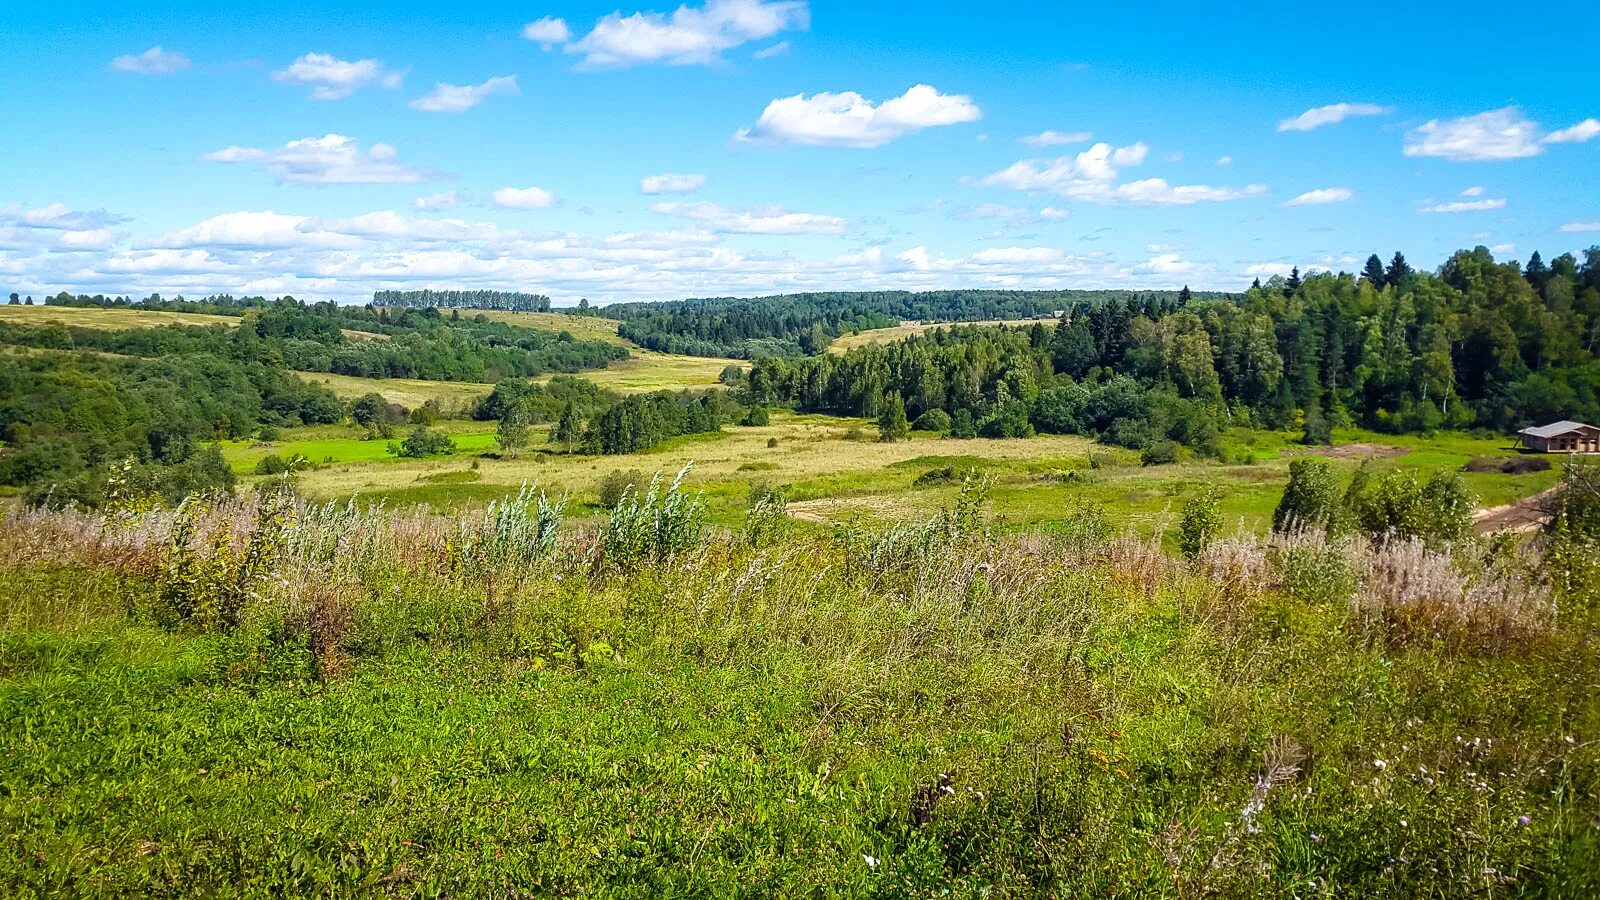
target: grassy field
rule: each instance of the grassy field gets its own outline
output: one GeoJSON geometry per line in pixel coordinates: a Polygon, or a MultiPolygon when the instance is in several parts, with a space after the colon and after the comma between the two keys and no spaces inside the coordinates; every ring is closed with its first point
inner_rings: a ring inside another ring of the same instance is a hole
{"type": "Polygon", "coordinates": [[[0,305],[0,320],[23,324],[41,324],[58,321],[62,325],[113,331],[121,331],[170,325],[217,325],[236,326],[240,320],[236,317],[136,309],[102,308],[34,305],[0,305]]]}
{"type": "Polygon", "coordinates": [[[415,409],[430,400],[438,400],[445,409],[452,409],[475,403],[492,391],[494,385],[469,382],[447,382],[412,379],[376,379],[326,373],[298,372],[299,378],[326,386],[342,399],[353,399],[369,393],[378,393],[390,401],[415,409]]]}
{"type": "Polygon", "coordinates": [[[990,320],[986,321],[965,323],[922,323],[911,325],[907,324],[843,335],[834,340],[828,347],[829,353],[842,354],[859,347],[875,344],[891,343],[943,327],[949,327],[953,324],[997,326],[1030,326],[1037,321],[1041,321],[1048,327],[1054,327],[1056,320],[990,320]]]}
{"type": "Polygon", "coordinates": [[[603,340],[621,345],[633,346],[617,335],[619,320],[589,316],[580,316],[554,312],[519,312],[495,310],[461,310],[463,316],[481,314],[491,320],[518,326],[551,331],[567,331],[580,340],[603,340]]]}
{"type": "MultiPolygon", "coordinates": [[[[219,444],[225,459],[236,472],[245,474],[253,472],[257,463],[268,454],[276,454],[286,459],[299,454],[317,465],[338,466],[355,463],[395,464],[400,459],[386,451],[390,442],[402,440],[413,425],[396,426],[393,439],[367,438],[365,430],[349,424],[287,429],[281,438],[272,442],[249,441],[224,441],[219,444]]],[[[452,420],[442,420],[433,427],[449,434],[457,445],[456,456],[481,454],[495,449],[494,434],[496,423],[452,420]]]]}
{"type": "Polygon", "coordinates": [[[798,534],[758,549],[714,537],[687,537],[644,564],[624,567],[612,537],[574,529],[548,550],[493,538],[501,526],[400,511],[313,515],[281,530],[244,505],[201,511],[186,552],[174,553],[168,513],[108,521],[68,512],[18,514],[0,530],[0,895],[53,896],[1182,897],[1597,897],[1600,883],[1600,671],[1593,605],[1519,582],[1485,581],[1462,620],[1466,576],[1481,559],[1349,545],[1238,543],[1191,563],[1127,538],[941,531],[910,545],[798,534]]]}
{"type": "MultiPolygon", "coordinates": [[[[647,453],[621,456],[568,455],[551,448],[540,433],[531,449],[516,460],[476,458],[473,451],[492,448],[493,423],[456,423],[461,454],[424,460],[396,460],[383,453],[383,442],[359,441],[352,429],[333,441],[321,433],[303,449],[297,435],[284,444],[316,461],[331,455],[340,463],[303,475],[303,490],[315,497],[360,497],[397,503],[422,502],[442,509],[505,495],[528,481],[587,504],[595,500],[601,479],[613,471],[671,474],[693,461],[690,483],[706,492],[714,521],[728,525],[739,520],[752,482],[787,486],[796,516],[813,524],[904,521],[926,517],[952,500],[960,480],[917,486],[919,476],[946,467],[975,470],[992,479],[991,508],[1002,527],[1056,527],[1072,520],[1083,503],[1102,505],[1147,534],[1173,525],[1183,502],[1205,488],[1222,488],[1221,512],[1231,528],[1262,532],[1282,491],[1291,458],[1309,451],[1281,433],[1239,432],[1229,436],[1234,455],[1254,460],[1246,466],[1192,458],[1170,466],[1141,467],[1136,453],[1105,447],[1078,436],[953,440],[916,432],[909,441],[877,443],[875,426],[866,420],[776,412],[765,427],[725,426],[721,433],[676,438],[647,453]]],[[[1349,474],[1364,461],[1380,472],[1403,467],[1426,475],[1436,469],[1458,469],[1476,456],[1512,457],[1508,442],[1450,434],[1430,438],[1385,436],[1353,431],[1337,435],[1346,450],[1334,462],[1349,474]]],[[[1486,507],[1536,494],[1555,483],[1559,469],[1522,474],[1466,473],[1464,478],[1486,507]]],[[[226,452],[239,471],[248,471],[266,450],[231,444],[226,452]]]]}

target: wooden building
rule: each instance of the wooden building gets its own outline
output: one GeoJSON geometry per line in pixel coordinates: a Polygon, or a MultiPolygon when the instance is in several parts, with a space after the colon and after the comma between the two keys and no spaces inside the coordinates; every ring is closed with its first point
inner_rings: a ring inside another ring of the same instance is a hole
{"type": "Polygon", "coordinates": [[[1600,427],[1572,421],[1560,421],[1548,425],[1524,429],[1518,432],[1518,441],[1522,446],[1538,452],[1579,453],[1600,453],[1600,427]]]}

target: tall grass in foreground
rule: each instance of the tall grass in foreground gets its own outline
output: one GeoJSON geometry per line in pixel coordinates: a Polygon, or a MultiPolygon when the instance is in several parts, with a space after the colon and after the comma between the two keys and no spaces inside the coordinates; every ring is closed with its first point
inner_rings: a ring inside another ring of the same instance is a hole
{"type": "Polygon", "coordinates": [[[982,521],[983,484],[968,481],[953,508],[925,523],[776,538],[776,504],[754,504],[760,523],[736,535],[709,531],[680,478],[629,494],[600,526],[573,525],[536,489],[464,517],[266,496],[104,516],[22,510],[0,530],[0,701],[0,893],[518,894],[1251,895],[1595,894],[1600,860],[1600,673],[1593,610],[1555,578],[1537,546],[1332,539],[1318,532],[1210,539],[1187,561],[1119,530],[1103,510],[1086,507],[1056,534],[996,535],[982,521]]]}

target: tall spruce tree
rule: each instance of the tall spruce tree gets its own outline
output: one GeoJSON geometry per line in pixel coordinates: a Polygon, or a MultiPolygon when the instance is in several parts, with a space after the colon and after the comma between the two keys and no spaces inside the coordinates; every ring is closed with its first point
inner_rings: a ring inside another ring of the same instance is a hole
{"type": "Polygon", "coordinates": [[[1363,271],[1363,277],[1376,289],[1380,290],[1387,284],[1384,266],[1379,256],[1374,253],[1369,256],[1363,271]]]}
{"type": "Polygon", "coordinates": [[[1402,252],[1396,251],[1385,274],[1385,280],[1388,285],[1397,289],[1402,286],[1403,282],[1413,273],[1402,252]]]}

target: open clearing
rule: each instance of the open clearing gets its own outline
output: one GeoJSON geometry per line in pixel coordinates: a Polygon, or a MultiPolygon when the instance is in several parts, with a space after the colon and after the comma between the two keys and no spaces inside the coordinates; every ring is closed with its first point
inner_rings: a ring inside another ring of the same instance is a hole
{"type": "Polygon", "coordinates": [[[973,322],[938,322],[906,324],[842,335],[829,344],[828,353],[842,354],[856,348],[873,344],[883,344],[896,342],[940,328],[961,325],[1004,326],[1029,326],[1040,321],[1048,327],[1054,327],[1056,319],[1030,320],[992,320],[973,322]]]}
{"type": "Polygon", "coordinates": [[[490,320],[522,327],[559,332],[566,331],[581,340],[603,340],[621,345],[633,346],[617,335],[620,320],[590,316],[581,316],[555,312],[522,312],[498,310],[464,310],[460,313],[465,317],[481,314],[490,320]]]}
{"type": "Polygon", "coordinates": [[[328,373],[298,372],[298,376],[304,380],[326,386],[342,399],[353,399],[369,393],[380,393],[386,400],[411,408],[421,406],[430,400],[437,400],[446,409],[475,403],[492,391],[494,385],[471,382],[448,382],[413,379],[377,379],[328,373]]]}
{"type": "Polygon", "coordinates": [[[171,325],[217,325],[236,326],[239,321],[237,317],[137,309],[34,305],[0,305],[0,321],[34,325],[57,322],[63,325],[112,331],[122,331],[171,325]]]}
{"type": "MultiPolygon", "coordinates": [[[[775,411],[768,427],[725,426],[721,433],[674,438],[651,452],[616,456],[567,455],[545,443],[544,427],[517,460],[492,458],[494,423],[448,423],[461,449],[453,456],[401,461],[386,454],[384,441],[363,441],[355,428],[306,429],[313,435],[288,434],[276,452],[299,452],[316,461],[332,456],[337,463],[302,475],[302,490],[318,498],[351,497],[448,507],[472,504],[513,492],[527,482],[575,501],[574,515],[593,514],[601,478],[618,471],[669,476],[693,461],[689,483],[705,491],[714,522],[737,524],[751,484],[785,485],[799,520],[817,523],[905,521],[929,516],[952,501],[967,470],[991,479],[990,507],[1001,527],[1050,527],[1072,519],[1084,503],[1098,504],[1147,533],[1173,524],[1183,503],[1206,487],[1223,490],[1221,511],[1230,528],[1265,530],[1286,481],[1288,462],[1306,450],[1281,434],[1240,432],[1230,436],[1235,454],[1254,460],[1247,465],[1192,458],[1171,466],[1141,467],[1136,453],[1098,445],[1083,437],[1043,435],[1024,439],[945,439],[919,432],[899,443],[877,443],[875,426],[866,420],[775,411]],[[917,479],[948,467],[954,477],[917,479]]],[[[1402,467],[1423,476],[1437,469],[1459,469],[1474,457],[1514,456],[1503,441],[1448,434],[1427,438],[1401,438],[1354,431],[1339,433],[1340,442],[1391,446],[1392,452],[1334,459],[1346,476],[1363,463],[1380,472],[1402,467]]],[[[1550,488],[1559,477],[1559,470],[1525,473],[1465,472],[1464,477],[1485,508],[1508,504],[1550,488]]],[[[238,472],[249,472],[269,449],[233,443],[225,451],[238,472]]]]}

